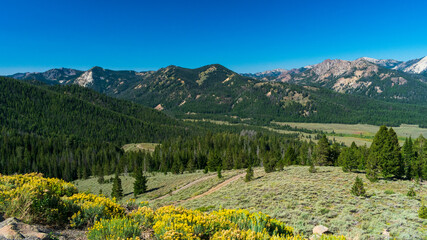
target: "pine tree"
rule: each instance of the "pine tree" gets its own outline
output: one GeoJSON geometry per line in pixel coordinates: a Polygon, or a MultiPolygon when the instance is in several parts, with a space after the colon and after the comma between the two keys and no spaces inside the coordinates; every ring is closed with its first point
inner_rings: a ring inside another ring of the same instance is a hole
{"type": "Polygon", "coordinates": [[[386,144],[388,137],[388,130],[386,126],[381,126],[379,130],[376,134],[374,138],[370,148],[370,152],[368,157],[366,169],[366,177],[372,182],[377,181],[378,179],[378,175],[381,169],[382,162],[384,158],[384,145],[386,144]]]}
{"type": "Polygon", "coordinates": [[[366,192],[364,188],[362,179],[361,179],[358,177],[356,177],[355,183],[353,185],[351,191],[352,194],[356,196],[365,196],[366,192]]]}
{"type": "Polygon", "coordinates": [[[403,150],[404,168],[405,178],[409,180],[413,178],[412,174],[413,172],[412,167],[414,159],[414,155],[412,138],[410,136],[409,140],[407,137],[403,146],[403,150]]]}
{"type": "Polygon", "coordinates": [[[313,161],[312,160],[309,168],[309,172],[311,173],[315,173],[318,171],[316,169],[313,161]]]}
{"type": "Polygon", "coordinates": [[[246,171],[245,181],[248,182],[252,180],[254,176],[254,172],[251,165],[249,165],[246,171]]]}
{"type": "Polygon", "coordinates": [[[220,180],[222,177],[221,168],[220,165],[217,169],[217,175],[220,180]]]}
{"type": "Polygon", "coordinates": [[[344,148],[341,152],[338,158],[338,163],[342,168],[344,172],[346,172],[354,170],[354,169],[358,168],[360,159],[360,155],[359,150],[355,143],[353,142],[350,148],[344,148]]]}
{"type": "Polygon", "coordinates": [[[289,166],[294,163],[295,163],[297,157],[296,156],[294,148],[291,146],[289,146],[285,154],[285,158],[284,156],[285,162],[284,160],[285,164],[285,165],[289,166]]]}
{"type": "Polygon", "coordinates": [[[141,194],[145,193],[147,189],[147,179],[145,175],[143,174],[142,169],[136,169],[135,175],[134,190],[134,196],[136,197],[141,194]]]}
{"type": "Polygon", "coordinates": [[[118,171],[116,171],[115,176],[113,183],[111,197],[118,199],[116,200],[121,200],[123,196],[123,191],[120,177],[119,176],[118,171]]]}
{"type": "Polygon", "coordinates": [[[382,150],[381,168],[383,176],[386,177],[395,176],[393,177],[401,178],[404,174],[404,166],[401,155],[400,146],[398,140],[397,135],[392,127],[388,131],[386,140],[382,150]]]}
{"type": "Polygon", "coordinates": [[[330,164],[330,149],[328,140],[326,137],[326,135],[323,135],[319,140],[315,150],[316,158],[316,163],[321,166],[330,164]]]}

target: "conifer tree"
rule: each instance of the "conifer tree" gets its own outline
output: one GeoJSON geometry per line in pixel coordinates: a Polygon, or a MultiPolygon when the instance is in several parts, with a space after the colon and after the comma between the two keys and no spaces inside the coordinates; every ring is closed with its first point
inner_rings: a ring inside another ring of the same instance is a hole
{"type": "Polygon", "coordinates": [[[403,146],[403,150],[404,168],[404,172],[406,179],[410,180],[411,179],[413,178],[412,174],[413,172],[412,167],[414,159],[414,155],[412,138],[410,136],[409,140],[407,137],[403,146]]]}
{"type": "Polygon", "coordinates": [[[393,177],[401,178],[404,174],[404,168],[402,159],[401,155],[400,146],[398,140],[397,135],[393,129],[394,128],[390,128],[387,133],[387,137],[384,145],[382,151],[381,168],[383,176],[386,177],[395,176],[393,177]]]}
{"type": "Polygon", "coordinates": [[[285,154],[285,165],[289,166],[290,165],[294,163],[295,163],[297,156],[296,156],[294,148],[291,146],[289,146],[285,154]]]}
{"type": "Polygon", "coordinates": [[[352,171],[353,170],[359,167],[359,161],[360,157],[359,150],[355,143],[353,142],[350,148],[344,148],[341,152],[338,158],[338,162],[339,164],[342,168],[344,172],[352,171]]]}
{"type": "Polygon", "coordinates": [[[221,168],[220,165],[217,169],[217,175],[220,180],[222,177],[221,168]]]}
{"type": "Polygon", "coordinates": [[[136,169],[135,175],[134,190],[134,196],[136,197],[141,194],[145,193],[147,190],[147,179],[145,175],[143,173],[142,169],[136,169]]]}
{"type": "Polygon", "coordinates": [[[367,193],[366,192],[364,188],[362,179],[361,179],[358,177],[356,177],[355,183],[353,185],[351,191],[352,194],[356,196],[363,196],[367,193]]]}
{"type": "Polygon", "coordinates": [[[112,197],[116,198],[117,200],[121,200],[123,196],[123,191],[120,177],[119,176],[118,171],[116,171],[114,180],[113,181],[112,191],[111,196],[112,197]]]}
{"type": "Polygon", "coordinates": [[[245,181],[248,182],[252,180],[254,176],[254,172],[251,165],[249,165],[246,171],[245,181]]]}
{"type": "Polygon", "coordinates": [[[315,150],[316,160],[316,164],[321,166],[324,165],[328,165],[329,163],[330,149],[328,140],[326,137],[326,135],[323,135],[319,140],[315,150]]]}
{"type": "Polygon", "coordinates": [[[383,125],[376,134],[371,145],[366,168],[366,177],[372,182],[377,181],[378,179],[378,175],[380,171],[381,164],[384,158],[384,145],[386,144],[388,137],[388,131],[387,127],[383,125]]]}
{"type": "Polygon", "coordinates": [[[311,173],[315,173],[318,171],[316,169],[313,161],[312,160],[309,168],[309,172],[311,173]]]}

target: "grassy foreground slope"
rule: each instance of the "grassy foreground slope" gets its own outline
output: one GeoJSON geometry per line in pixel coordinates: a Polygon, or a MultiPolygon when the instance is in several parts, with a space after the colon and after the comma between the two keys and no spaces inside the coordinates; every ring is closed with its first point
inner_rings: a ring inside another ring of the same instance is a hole
{"type": "MultiPolygon", "coordinates": [[[[217,210],[221,208],[243,208],[253,212],[262,211],[294,227],[299,234],[306,236],[310,235],[314,226],[321,224],[329,227],[332,232],[339,235],[343,235],[351,239],[385,239],[383,233],[385,229],[396,239],[424,239],[427,234],[427,221],[419,218],[417,212],[421,205],[421,201],[427,198],[427,183],[416,184],[410,181],[389,181],[381,180],[376,183],[370,183],[362,173],[344,173],[339,167],[318,167],[318,172],[313,174],[308,172],[308,167],[296,166],[291,166],[282,171],[267,174],[260,168],[255,168],[255,180],[247,183],[240,179],[210,194],[194,200],[189,199],[208,190],[221,182],[214,174],[205,175],[200,172],[191,174],[171,175],[158,174],[148,177],[148,193],[139,196],[137,201],[148,200],[151,206],[162,206],[172,204],[183,206],[192,209],[198,209],[217,210]],[[368,197],[356,197],[350,194],[350,190],[357,175],[363,179],[368,197]],[[167,195],[162,199],[155,199],[160,195],[168,193],[204,176],[213,176],[175,194],[167,195]],[[417,195],[414,199],[405,196],[410,187],[414,187],[417,195]],[[177,181],[175,185],[169,185],[173,179],[177,181]]],[[[95,178],[75,182],[79,190],[91,190],[95,193],[99,188],[95,178]]],[[[133,178],[122,178],[125,193],[131,198],[133,178]]],[[[233,170],[223,173],[225,180],[242,172],[233,170]]],[[[111,185],[103,183],[104,191],[110,191],[111,185]]]]}
{"type": "MultiPolygon", "coordinates": [[[[29,224],[40,224],[61,229],[86,230],[86,238],[72,238],[77,239],[99,240],[104,239],[126,240],[155,239],[171,240],[202,239],[222,240],[227,239],[244,240],[248,239],[259,240],[302,240],[305,239],[297,234],[292,227],[261,212],[255,213],[240,209],[223,209],[208,213],[186,209],[181,207],[169,206],[157,208],[148,208],[146,202],[138,204],[131,200],[122,205],[102,195],[96,195],[88,193],[79,193],[74,185],[55,178],[45,178],[40,174],[32,173],[23,175],[0,175],[0,216],[9,218],[16,217],[29,224]]],[[[7,226],[1,228],[0,238],[13,239],[52,239],[64,239],[63,235],[52,230],[35,230],[29,235],[28,229],[37,229],[38,227],[27,225],[18,229],[17,224],[9,224],[10,221],[3,221],[7,226]]],[[[343,236],[336,237],[328,235],[322,235],[318,240],[345,240],[343,236]]]]}
{"type": "Polygon", "coordinates": [[[342,172],[341,168],[333,167],[318,167],[318,173],[310,174],[307,167],[293,166],[287,168],[283,171],[266,174],[262,171],[255,172],[256,180],[246,183],[242,180],[236,182],[212,194],[196,200],[182,203],[184,207],[195,208],[211,206],[229,208],[245,208],[251,211],[262,211],[293,226],[304,235],[308,235],[315,225],[321,224],[328,227],[335,233],[354,239],[378,239],[382,237],[382,232],[386,229],[390,232],[391,236],[400,239],[424,239],[427,234],[427,221],[418,218],[417,212],[421,204],[420,199],[427,199],[427,183],[417,184],[407,181],[380,181],[376,183],[370,183],[362,174],[342,172]],[[369,198],[357,197],[350,194],[350,190],[357,175],[363,179],[369,198]],[[413,186],[417,193],[417,198],[413,199],[406,196],[407,191],[413,186]]]}

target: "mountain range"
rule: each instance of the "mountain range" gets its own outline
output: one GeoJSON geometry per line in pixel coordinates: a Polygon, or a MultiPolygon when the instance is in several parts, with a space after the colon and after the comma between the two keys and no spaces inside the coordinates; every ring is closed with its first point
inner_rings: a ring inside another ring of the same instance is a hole
{"type": "Polygon", "coordinates": [[[353,61],[339,60],[326,60],[318,64],[306,66],[302,68],[287,70],[279,69],[252,74],[244,74],[244,75],[266,81],[274,81],[328,88],[337,92],[361,95],[389,101],[395,101],[419,104],[423,104],[427,102],[427,57],[404,62],[395,60],[380,60],[364,57],[353,61]]]}
{"type": "Polygon", "coordinates": [[[393,60],[380,60],[364,57],[353,61],[339,60],[326,60],[321,63],[291,70],[278,69],[255,74],[238,74],[218,64],[209,65],[194,69],[170,66],[154,71],[116,71],[95,67],[85,71],[64,68],[54,69],[40,73],[19,73],[9,76],[16,79],[27,80],[36,80],[50,85],[55,84],[65,85],[76,84],[114,97],[133,101],[181,118],[198,118],[211,117],[230,120],[237,119],[241,120],[330,122],[387,124],[414,123],[427,126],[425,118],[427,114],[427,72],[426,57],[405,62],[393,60]]]}

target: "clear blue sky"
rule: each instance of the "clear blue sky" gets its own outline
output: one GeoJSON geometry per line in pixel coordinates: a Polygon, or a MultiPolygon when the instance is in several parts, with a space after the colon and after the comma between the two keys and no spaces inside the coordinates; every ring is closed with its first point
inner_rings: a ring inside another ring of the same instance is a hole
{"type": "Polygon", "coordinates": [[[129,69],[140,70],[157,69],[171,64],[191,68],[213,63],[220,63],[238,72],[253,72],[276,68],[293,68],[316,63],[328,58],[353,59],[364,56],[405,60],[427,56],[427,1],[372,1],[306,1],[302,0],[286,1],[223,1],[219,0],[171,1],[137,1],[119,0],[115,1],[45,0],[1,0],[0,5],[0,74],[28,71],[40,71],[56,67],[68,67],[86,70],[95,65],[111,69],[129,69]]]}

